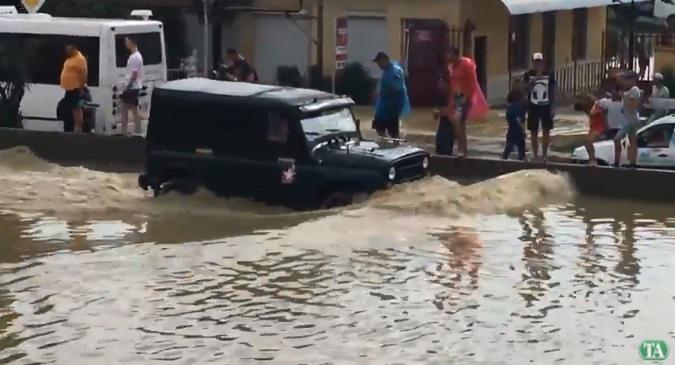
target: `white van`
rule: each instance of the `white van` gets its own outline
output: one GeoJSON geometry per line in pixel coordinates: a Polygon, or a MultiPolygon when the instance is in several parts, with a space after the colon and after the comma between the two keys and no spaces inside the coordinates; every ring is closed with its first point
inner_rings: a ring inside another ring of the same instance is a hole
{"type": "Polygon", "coordinates": [[[149,20],[124,20],[52,17],[46,14],[1,14],[0,19],[0,51],[11,42],[21,48],[28,63],[29,87],[22,101],[21,109],[25,129],[63,131],[63,123],[56,118],[57,103],[64,97],[64,91],[59,87],[60,74],[65,58],[64,44],[70,40],[74,41],[88,61],[89,76],[88,85],[93,99],[92,103],[98,105],[95,112],[94,132],[98,134],[119,134],[118,96],[124,88],[125,72],[128,53],[124,45],[125,36],[132,36],[137,42],[144,59],[145,68],[144,83],[145,89],[139,102],[142,115],[148,115],[150,104],[150,97],[153,87],[163,84],[167,79],[167,70],[163,26],[162,22],[149,20]]]}

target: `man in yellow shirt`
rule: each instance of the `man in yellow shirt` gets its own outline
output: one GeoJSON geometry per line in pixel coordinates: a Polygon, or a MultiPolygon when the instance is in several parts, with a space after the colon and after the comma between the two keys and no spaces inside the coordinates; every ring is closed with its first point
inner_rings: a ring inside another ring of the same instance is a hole
{"type": "Polygon", "coordinates": [[[73,43],[69,42],[65,46],[67,58],[64,63],[60,78],[60,85],[65,91],[64,101],[67,108],[72,111],[72,115],[74,127],[74,132],[79,133],[83,132],[84,118],[84,113],[83,109],[85,100],[85,91],[88,75],[87,60],[73,43]]]}

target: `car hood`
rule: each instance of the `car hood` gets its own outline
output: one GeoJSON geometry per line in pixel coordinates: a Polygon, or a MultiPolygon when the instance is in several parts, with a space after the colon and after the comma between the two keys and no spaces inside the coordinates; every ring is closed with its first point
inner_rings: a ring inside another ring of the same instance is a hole
{"type": "Polygon", "coordinates": [[[387,167],[403,159],[417,157],[424,155],[428,155],[428,153],[422,149],[412,146],[404,144],[383,144],[373,141],[360,141],[352,145],[343,144],[338,147],[327,147],[317,151],[316,156],[322,164],[330,164],[353,167],[387,167]]]}

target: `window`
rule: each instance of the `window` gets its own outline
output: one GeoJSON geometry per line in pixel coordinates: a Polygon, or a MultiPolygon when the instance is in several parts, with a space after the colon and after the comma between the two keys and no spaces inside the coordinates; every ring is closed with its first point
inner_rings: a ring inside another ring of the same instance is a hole
{"type": "Polygon", "coordinates": [[[516,69],[525,69],[529,66],[530,50],[530,18],[528,14],[512,16],[512,55],[513,67],[516,69]]]}
{"type": "Polygon", "coordinates": [[[152,32],[148,33],[120,34],[115,36],[116,50],[116,63],[118,68],[126,67],[129,54],[128,50],[126,49],[125,42],[126,37],[131,37],[137,44],[140,53],[142,54],[144,65],[157,65],[162,63],[163,57],[162,45],[161,40],[161,36],[159,32],[152,32]]]}
{"type": "Polygon", "coordinates": [[[572,46],[572,60],[584,60],[587,56],[587,37],[588,15],[588,9],[583,8],[581,9],[575,9],[573,12],[572,46]]]}
{"type": "Polygon", "coordinates": [[[671,141],[673,134],[673,124],[665,124],[663,125],[658,125],[648,129],[641,133],[638,139],[638,146],[642,148],[667,148],[671,141]]]}
{"type": "Polygon", "coordinates": [[[64,47],[67,42],[73,41],[87,59],[88,67],[88,86],[99,86],[99,61],[100,43],[98,37],[93,37],[35,34],[3,33],[0,36],[0,50],[14,47],[19,50],[26,66],[29,82],[35,84],[59,85],[60,81],[60,74],[66,57],[64,47]]]}
{"type": "Polygon", "coordinates": [[[278,113],[270,112],[268,118],[267,141],[275,143],[287,143],[289,134],[289,128],[287,119],[283,118],[278,113]]]}

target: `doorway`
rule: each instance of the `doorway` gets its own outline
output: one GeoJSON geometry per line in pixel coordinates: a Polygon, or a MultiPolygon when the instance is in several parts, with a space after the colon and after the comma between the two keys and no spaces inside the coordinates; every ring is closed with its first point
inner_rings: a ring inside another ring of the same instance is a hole
{"type": "Polygon", "coordinates": [[[545,64],[549,70],[555,70],[555,51],[556,29],[556,12],[547,12],[543,14],[543,25],[542,48],[542,52],[544,56],[545,64]]]}
{"type": "Polygon", "coordinates": [[[445,62],[444,58],[447,45],[449,31],[445,22],[434,19],[406,19],[404,23],[404,33],[405,57],[409,78],[408,82],[409,94],[412,104],[418,106],[433,105],[437,95],[437,83],[445,62]]]}
{"type": "Polygon", "coordinates": [[[487,36],[479,36],[474,38],[474,60],[476,64],[477,70],[477,78],[480,86],[485,96],[487,97],[487,36]]]}

